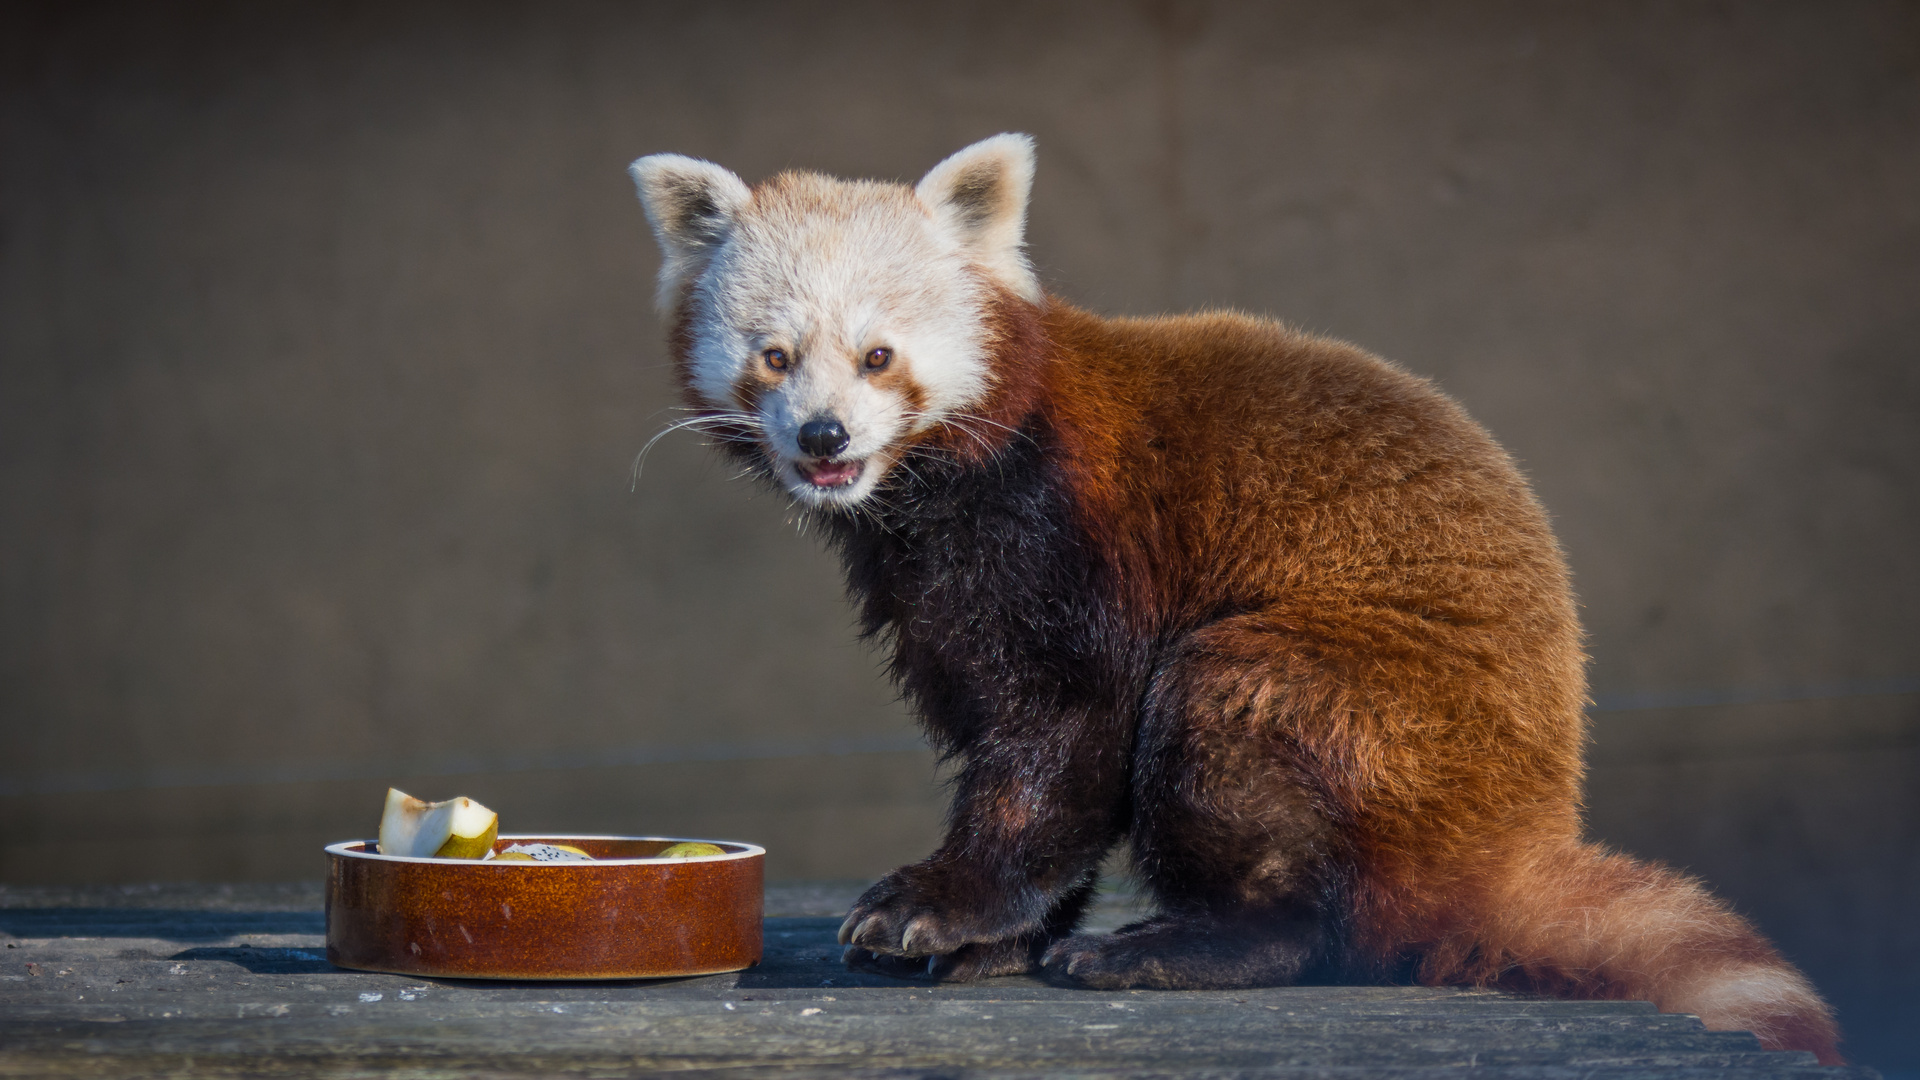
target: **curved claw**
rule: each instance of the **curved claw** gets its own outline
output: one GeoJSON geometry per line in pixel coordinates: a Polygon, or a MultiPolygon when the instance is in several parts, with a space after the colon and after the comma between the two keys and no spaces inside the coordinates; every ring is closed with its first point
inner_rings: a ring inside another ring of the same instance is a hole
{"type": "Polygon", "coordinates": [[[1075,973],[1076,961],[1080,958],[1085,941],[1082,936],[1076,935],[1060,939],[1044,951],[1038,961],[1039,972],[1050,981],[1060,984],[1079,985],[1079,980],[1075,973]]]}
{"type": "Polygon", "coordinates": [[[920,950],[915,948],[916,941],[928,936],[933,928],[927,916],[920,916],[910,922],[901,935],[899,950],[907,956],[930,955],[939,951],[934,949],[920,950]]]}
{"type": "Polygon", "coordinates": [[[1069,950],[1069,942],[1073,939],[1069,937],[1056,941],[1043,952],[1038,962],[1042,968],[1051,968],[1057,963],[1065,959],[1069,950]]]}
{"type": "Polygon", "coordinates": [[[856,924],[856,919],[860,918],[861,912],[857,909],[850,912],[839,928],[837,938],[839,944],[850,945],[856,924]]]}
{"type": "Polygon", "coordinates": [[[884,924],[880,915],[865,915],[850,931],[846,939],[848,943],[861,945],[871,951],[884,953],[897,951],[881,943],[865,940],[870,929],[878,929],[884,924]]]}

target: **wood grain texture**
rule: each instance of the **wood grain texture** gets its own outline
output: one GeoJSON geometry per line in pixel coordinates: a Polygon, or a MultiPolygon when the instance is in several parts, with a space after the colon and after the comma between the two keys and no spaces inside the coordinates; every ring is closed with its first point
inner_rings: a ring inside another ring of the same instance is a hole
{"type": "Polygon", "coordinates": [[[1646,1077],[1871,1078],[1872,1069],[1820,1069],[1806,1055],[1765,1053],[1748,1034],[1703,1031],[1693,1018],[1658,1014],[1646,1003],[1549,1001],[1502,993],[1405,987],[1315,987],[1229,992],[1094,992],[1059,989],[1025,977],[937,987],[844,971],[833,935],[849,886],[769,889],[765,961],[748,971],[704,978],[577,983],[436,980],[343,971],[325,963],[317,888],[178,886],[161,889],[0,889],[0,1077],[43,1076],[631,1076],[670,1071],[729,1077],[1348,1077],[1627,1078],[1646,1077]]]}

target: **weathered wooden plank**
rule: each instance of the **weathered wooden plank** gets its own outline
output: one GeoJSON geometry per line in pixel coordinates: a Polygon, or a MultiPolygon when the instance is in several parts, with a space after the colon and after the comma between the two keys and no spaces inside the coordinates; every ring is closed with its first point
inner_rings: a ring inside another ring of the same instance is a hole
{"type": "MultiPolygon", "coordinates": [[[[313,987],[389,988],[408,982],[404,977],[341,971],[326,964],[320,934],[238,933],[219,936],[217,923],[196,926],[180,938],[103,936],[9,941],[0,968],[8,961],[34,962],[43,975],[72,980],[75,986],[104,979],[128,991],[151,985],[176,990],[182,977],[204,978],[223,989],[248,986],[257,976],[314,976],[313,987]]],[[[704,979],[563,983],[506,983],[430,980],[446,992],[465,991],[495,1000],[526,999],[594,1000],[636,996],[711,996],[738,991],[824,989],[837,992],[859,991],[998,997],[1016,992],[1034,998],[1086,998],[1089,992],[1060,989],[1032,979],[1004,979],[974,986],[932,986],[846,972],[839,966],[839,948],[832,938],[838,919],[774,919],[768,921],[766,961],[748,972],[704,979]]],[[[1545,1010],[1652,1013],[1645,1003],[1557,1002],[1486,992],[1406,987],[1313,987],[1242,991],[1230,996],[1270,999],[1292,1008],[1326,1008],[1354,1002],[1396,1010],[1412,1008],[1545,1010]]]]}
{"type": "MultiPolygon", "coordinates": [[[[250,897],[242,890],[71,891],[74,906],[56,907],[16,889],[0,891],[0,1076],[414,1076],[641,1075],[673,1070],[738,1077],[865,1076],[1029,1077],[1034,1076],[1435,1076],[1471,1068],[1475,1075],[1541,1079],[1688,1075],[1796,1078],[1870,1076],[1870,1070],[1820,1070],[1804,1055],[1766,1054],[1748,1034],[1705,1032],[1693,1018],[1657,1014],[1646,1003],[1550,1001],[1484,991],[1399,987],[1300,987],[1188,993],[1077,991],[1022,977],[962,986],[931,986],[845,972],[833,937],[838,917],[770,918],[765,962],[748,972],[699,979],[565,983],[509,983],[421,979],[337,970],[325,963],[320,914],[292,906],[305,895],[288,889],[250,897]]],[[[806,893],[794,907],[813,912],[845,901],[842,888],[806,893]]]]}
{"type": "Polygon", "coordinates": [[[901,1065],[1031,1066],[1037,1062],[1235,1066],[1575,1065],[1593,1067],[1763,1066],[1775,1058],[1759,1051],[1750,1036],[1721,1032],[1463,1025],[1445,1021],[1384,1022],[1367,1025],[1281,1023],[1240,1010],[1190,1014],[1173,1023],[1103,1011],[931,1002],[922,1011],[855,1011],[840,1003],[781,1002],[724,1009],[587,1009],[558,1005],[542,1010],[368,1008],[275,1016],[270,1004],[212,1019],[181,1017],[91,1024],[80,1018],[0,1021],[0,1046],[43,1053],[83,1047],[88,1054],[340,1058],[370,1053],[434,1060],[446,1056],[532,1056],[588,1062],[615,1062],[660,1069],[832,1060],[901,1065]]]}
{"type": "Polygon", "coordinates": [[[1047,1063],[975,1067],[936,1062],[905,1064],[795,1060],[782,1063],[705,1068],[676,1065],[663,1067],[646,1060],[557,1058],[538,1055],[495,1057],[453,1055],[432,1059],[372,1055],[316,1061],[285,1057],[251,1058],[151,1055],[140,1059],[71,1055],[54,1057],[0,1054],[0,1076],[136,1077],[142,1076],[243,1077],[398,1077],[659,1076],[668,1073],[713,1078],[885,1077],[1028,1080],[1040,1077],[1162,1077],[1321,1078],[1351,1080],[1368,1077],[1536,1080],[1623,1080],[1627,1078],[1717,1078],[1723,1080],[1833,1080],[1838,1076],[1871,1076],[1871,1070],[1835,1070],[1809,1066],[1740,1065],[1592,1067],[1588,1066],[1484,1065],[1472,1066],[1318,1065],[1228,1066],[1107,1062],[1047,1063]]]}
{"type": "Polygon", "coordinates": [[[30,1070],[5,1068],[6,1063],[49,1062],[78,1055],[103,1068],[108,1061],[148,1063],[177,1058],[242,1070],[264,1062],[303,1062],[314,1075],[365,1066],[474,1069],[509,1072],[579,1072],[817,1065],[1025,1069],[1259,1068],[1396,1070],[1411,1067],[1578,1067],[1597,1077],[1628,1069],[1716,1068],[1777,1070],[1811,1065],[1756,1053],[1668,1049],[1652,1051],[1626,1044],[1535,1047],[1530,1050],[1465,1045],[1440,1039],[1441,1045],[1384,1045],[1356,1053],[1350,1040],[1296,1040],[1280,1051],[1203,1046],[1164,1037],[1046,1046],[1008,1035],[1005,1047],[985,1046],[961,1033],[945,1039],[921,1039],[897,1045],[863,1044],[830,1025],[811,1038],[754,1039],[754,1054],[693,1045],[664,1051],[661,1046],[682,1043],[686,1031],[656,1026],[616,1032],[630,1045],[611,1046],[580,1038],[528,1040],[475,1040],[467,1028],[409,1034],[386,1026],[306,1030],[302,1039],[276,1039],[263,1046],[233,1037],[230,1029],[200,1033],[176,1029],[160,1039],[129,1031],[130,1042],[116,1043],[87,1032],[47,1031],[49,1038],[23,1043],[5,1033],[0,1075],[30,1070]]]}

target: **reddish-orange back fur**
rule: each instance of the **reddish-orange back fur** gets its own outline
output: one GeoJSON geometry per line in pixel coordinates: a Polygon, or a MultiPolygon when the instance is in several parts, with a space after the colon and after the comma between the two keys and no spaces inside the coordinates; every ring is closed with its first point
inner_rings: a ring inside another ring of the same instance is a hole
{"type": "Polygon", "coordinates": [[[1055,301],[1039,313],[1040,334],[1001,358],[1012,380],[1038,379],[1036,406],[1054,428],[1085,529],[1107,548],[1144,636],[1192,625],[1210,612],[1235,611],[1242,631],[1220,634],[1210,708],[1191,715],[1222,727],[1223,743],[1282,728],[1320,792],[1351,868],[1354,944],[1384,959],[1414,954],[1423,982],[1496,985],[1563,996],[1653,999],[1663,1010],[1697,1012],[1710,1027],[1753,1029],[1767,1046],[1809,1049],[1833,1063],[1836,1032],[1820,998],[1747,923],[1685,876],[1581,842],[1584,661],[1568,573],[1545,516],[1512,461],[1478,425],[1428,383],[1353,347],[1236,314],[1105,320],[1055,301]]]}

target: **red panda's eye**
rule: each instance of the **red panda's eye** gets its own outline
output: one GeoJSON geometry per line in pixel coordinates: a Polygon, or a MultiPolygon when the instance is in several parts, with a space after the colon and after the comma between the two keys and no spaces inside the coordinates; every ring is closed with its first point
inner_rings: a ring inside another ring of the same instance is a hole
{"type": "Polygon", "coordinates": [[[873,349],[867,353],[863,360],[863,366],[870,371],[878,371],[887,367],[893,357],[890,349],[882,347],[873,349]]]}
{"type": "Polygon", "coordinates": [[[761,355],[768,367],[777,370],[786,370],[789,365],[789,358],[783,350],[776,348],[770,348],[763,351],[761,355]]]}

